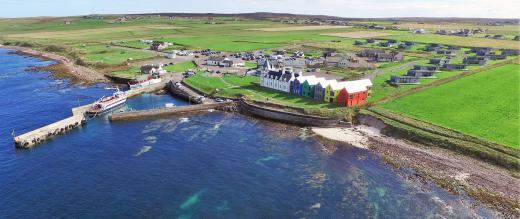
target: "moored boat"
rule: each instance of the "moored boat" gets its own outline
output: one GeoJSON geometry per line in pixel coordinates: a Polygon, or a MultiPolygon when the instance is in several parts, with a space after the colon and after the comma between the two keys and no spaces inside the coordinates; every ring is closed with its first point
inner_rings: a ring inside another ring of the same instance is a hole
{"type": "Polygon", "coordinates": [[[125,93],[118,90],[114,94],[108,97],[103,97],[94,103],[86,112],[89,115],[98,115],[103,114],[117,108],[117,107],[121,106],[126,103],[126,101],[127,97],[125,93]]]}

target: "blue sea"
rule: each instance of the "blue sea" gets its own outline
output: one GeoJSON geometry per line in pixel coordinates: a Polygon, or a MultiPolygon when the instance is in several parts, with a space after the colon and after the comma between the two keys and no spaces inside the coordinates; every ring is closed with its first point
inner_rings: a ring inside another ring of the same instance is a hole
{"type": "MultiPolygon", "coordinates": [[[[210,112],[194,115],[176,116],[131,122],[111,123],[105,117],[89,120],[86,126],[41,144],[30,150],[16,150],[12,141],[11,131],[20,134],[69,116],[70,108],[91,102],[112,92],[105,83],[92,86],[73,84],[68,80],[53,78],[48,72],[27,72],[27,67],[48,65],[53,62],[11,54],[7,50],[0,51],[0,218],[440,218],[494,218],[495,213],[463,195],[450,194],[432,183],[420,183],[408,180],[404,176],[414,173],[410,170],[394,170],[371,152],[346,146],[330,154],[323,150],[322,145],[296,128],[230,113],[210,112]]],[[[183,106],[187,103],[167,95],[148,94],[128,100],[127,109],[142,109],[162,107],[168,102],[183,106]]]]}

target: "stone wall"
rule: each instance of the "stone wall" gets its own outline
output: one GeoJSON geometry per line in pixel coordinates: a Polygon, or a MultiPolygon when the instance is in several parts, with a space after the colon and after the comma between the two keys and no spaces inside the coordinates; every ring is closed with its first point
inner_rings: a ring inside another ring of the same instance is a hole
{"type": "Polygon", "coordinates": [[[314,116],[295,113],[291,112],[287,112],[280,110],[267,107],[262,107],[261,105],[249,103],[243,100],[239,101],[240,108],[240,112],[250,115],[259,117],[270,120],[286,123],[303,126],[313,126],[324,127],[336,126],[340,123],[337,119],[321,117],[314,116]]]}

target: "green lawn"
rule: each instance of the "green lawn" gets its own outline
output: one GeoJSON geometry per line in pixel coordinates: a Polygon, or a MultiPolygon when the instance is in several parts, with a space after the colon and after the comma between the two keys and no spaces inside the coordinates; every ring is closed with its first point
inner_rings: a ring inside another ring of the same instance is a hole
{"type": "MultiPolygon", "coordinates": [[[[421,84],[419,85],[405,85],[395,86],[391,85],[386,81],[389,81],[392,75],[403,75],[407,73],[408,69],[403,69],[401,70],[389,72],[376,76],[374,80],[372,81],[374,85],[372,89],[371,94],[367,101],[370,102],[375,102],[380,100],[386,97],[400,93],[411,89],[415,87],[432,83],[437,80],[454,76],[461,73],[466,71],[458,70],[448,71],[444,70],[439,72],[435,74],[436,78],[428,79],[430,78],[421,79],[419,80],[421,84]]],[[[477,65],[470,65],[467,67],[469,71],[478,69],[482,67],[477,65]]],[[[423,59],[417,61],[419,65],[428,65],[428,60],[423,59]]],[[[489,60],[486,65],[490,65],[503,61],[501,60],[489,60]]],[[[462,63],[462,58],[457,58],[451,63],[462,63]]],[[[510,57],[507,59],[512,59],[515,57],[510,57]]]]}
{"type": "Polygon", "coordinates": [[[104,64],[120,64],[126,61],[130,58],[136,60],[150,58],[155,56],[153,53],[144,51],[139,51],[112,47],[104,45],[89,45],[85,46],[78,47],[79,49],[84,52],[87,59],[92,62],[100,62],[104,64]]]}
{"type": "Polygon", "coordinates": [[[136,40],[131,40],[133,41],[126,41],[118,42],[114,43],[114,45],[126,47],[138,49],[145,49],[150,48],[150,45],[145,43],[142,43],[136,40]]]}
{"type": "Polygon", "coordinates": [[[138,75],[140,75],[140,71],[138,67],[133,67],[127,70],[119,71],[115,71],[110,74],[117,77],[126,78],[133,78],[137,76],[138,75]]]}
{"type": "Polygon", "coordinates": [[[449,128],[477,137],[516,148],[520,148],[519,138],[520,92],[519,86],[520,82],[520,65],[510,64],[473,75],[436,87],[401,98],[379,106],[401,114],[405,114],[424,121],[449,128]]]}
{"type": "Polygon", "coordinates": [[[184,72],[190,69],[195,70],[197,67],[195,63],[191,61],[187,61],[187,62],[178,63],[173,65],[170,65],[163,68],[169,72],[184,72]]]}
{"type": "Polygon", "coordinates": [[[257,62],[253,61],[246,61],[245,63],[245,67],[250,69],[254,69],[258,67],[257,64],[257,62]]]}
{"type": "Polygon", "coordinates": [[[225,97],[236,97],[240,94],[247,96],[253,100],[266,101],[269,97],[269,101],[283,105],[302,108],[338,108],[337,105],[302,97],[265,88],[258,85],[259,81],[259,78],[254,76],[240,76],[229,74],[222,77],[213,77],[207,76],[203,73],[200,73],[195,76],[188,78],[184,82],[206,93],[213,93],[218,89],[217,95],[225,97]]]}

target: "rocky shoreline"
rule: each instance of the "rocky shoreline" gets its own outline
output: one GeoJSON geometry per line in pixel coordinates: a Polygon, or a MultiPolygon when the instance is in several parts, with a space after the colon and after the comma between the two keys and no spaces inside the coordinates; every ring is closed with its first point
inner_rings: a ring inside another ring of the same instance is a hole
{"type": "Polygon", "coordinates": [[[29,48],[16,46],[8,46],[0,44],[0,49],[4,49],[15,50],[17,54],[34,57],[42,58],[48,60],[53,60],[58,62],[54,64],[49,66],[39,67],[32,70],[36,70],[49,71],[54,75],[58,77],[65,77],[70,78],[74,81],[88,83],[86,84],[106,83],[110,83],[110,80],[106,78],[103,74],[98,72],[94,70],[83,66],[77,65],[73,62],[67,58],[53,53],[45,52],[40,51],[29,48]]]}
{"type": "Polygon", "coordinates": [[[520,218],[520,179],[515,177],[507,169],[445,149],[436,147],[430,147],[380,134],[374,127],[357,126],[352,128],[311,129],[326,146],[330,141],[367,149],[377,154],[387,163],[396,169],[413,169],[417,175],[416,180],[421,181],[425,179],[434,181],[442,187],[455,194],[466,194],[484,204],[496,210],[506,218],[520,218]]]}

